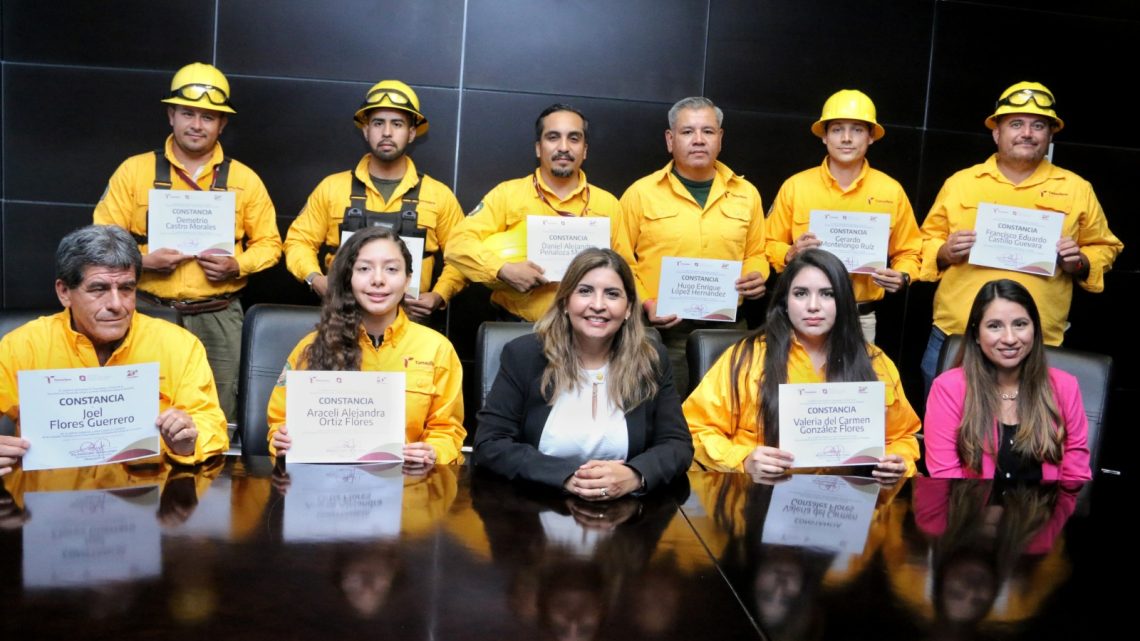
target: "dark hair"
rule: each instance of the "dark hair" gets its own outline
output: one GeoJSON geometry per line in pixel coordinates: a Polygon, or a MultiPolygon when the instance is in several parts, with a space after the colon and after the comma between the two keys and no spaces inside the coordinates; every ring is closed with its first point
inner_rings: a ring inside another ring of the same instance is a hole
{"type": "Polygon", "coordinates": [[[323,301],[320,320],[316,328],[317,334],[315,340],[306,349],[301,359],[304,369],[346,371],[360,370],[361,350],[359,342],[359,332],[363,317],[358,303],[353,293],[351,284],[353,268],[361,250],[367,244],[376,240],[388,240],[394,242],[399,248],[405,264],[405,273],[410,277],[412,273],[412,257],[406,245],[394,231],[385,227],[369,227],[354,233],[338,250],[328,275],[328,289],[323,301]]]}
{"type": "Polygon", "coordinates": [[[563,103],[555,103],[544,109],[539,115],[535,122],[535,141],[540,142],[544,131],[544,121],[547,116],[556,112],[568,112],[576,114],[582,119],[583,125],[582,129],[583,133],[584,141],[588,143],[589,133],[589,120],[582,112],[570,105],[563,103]]]}
{"type": "Polygon", "coordinates": [[[99,266],[117,269],[134,269],[136,280],[141,276],[142,264],[142,257],[137,243],[125,229],[112,225],[88,225],[68,233],[59,243],[56,254],[56,278],[64,283],[67,288],[73,289],[82,283],[85,271],[88,266],[99,266]]]}
{"type": "MultiPolygon", "coordinates": [[[[849,275],[841,260],[830,253],[819,249],[809,249],[796,255],[780,277],[769,304],[765,324],[758,331],[735,344],[732,349],[732,381],[745,381],[753,359],[753,351],[762,342],[766,343],[761,380],[758,423],[763,429],[763,444],[775,447],[778,443],[779,413],[779,385],[787,382],[787,363],[794,330],[788,315],[787,304],[791,284],[798,272],[807,267],[815,267],[824,273],[831,285],[836,309],[835,321],[826,339],[827,351],[826,374],[828,382],[874,381],[879,379],[873,368],[859,320],[859,315],[849,275]]],[[[732,385],[732,406],[738,409],[742,406],[739,385],[732,385]]]]}
{"type": "Polygon", "coordinates": [[[1062,457],[1065,429],[1063,418],[1057,408],[1049,378],[1038,309],[1029,291],[1018,282],[1008,279],[989,281],[976,294],[968,319],[964,338],[954,364],[963,368],[966,386],[962,418],[957,441],[958,457],[967,468],[980,473],[984,451],[995,455],[999,448],[994,439],[994,422],[1001,415],[996,366],[985,356],[980,344],[981,324],[986,311],[993,301],[1001,299],[1020,305],[1026,310],[1033,325],[1033,341],[1029,352],[1019,365],[1019,387],[1017,405],[1020,426],[1014,439],[1014,450],[1037,460],[1059,463],[1062,457]]]}

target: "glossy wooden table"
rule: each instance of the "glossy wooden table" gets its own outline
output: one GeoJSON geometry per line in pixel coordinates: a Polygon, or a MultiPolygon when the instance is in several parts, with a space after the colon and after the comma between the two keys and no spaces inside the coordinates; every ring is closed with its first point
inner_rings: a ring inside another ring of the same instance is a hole
{"type": "Polygon", "coordinates": [[[839,477],[799,476],[779,485],[757,485],[745,474],[689,473],[689,483],[644,497],[602,505],[580,503],[539,487],[515,486],[464,467],[439,467],[417,478],[392,470],[296,465],[276,474],[269,460],[228,458],[198,471],[143,464],[9,475],[0,500],[0,638],[7,639],[353,639],[925,639],[1090,638],[1123,622],[1126,610],[1110,605],[1127,590],[1127,498],[1119,479],[1106,478],[1080,496],[1070,487],[997,487],[990,483],[913,480],[893,488],[839,477]]]}
{"type": "Polygon", "coordinates": [[[205,470],[171,470],[162,466],[114,466],[10,475],[4,481],[9,493],[0,510],[0,639],[309,639],[525,639],[758,638],[758,630],[677,506],[687,498],[687,486],[602,506],[577,503],[546,489],[514,486],[463,467],[436,467],[424,478],[338,467],[290,465],[287,476],[275,475],[269,461],[229,459],[205,470]]]}

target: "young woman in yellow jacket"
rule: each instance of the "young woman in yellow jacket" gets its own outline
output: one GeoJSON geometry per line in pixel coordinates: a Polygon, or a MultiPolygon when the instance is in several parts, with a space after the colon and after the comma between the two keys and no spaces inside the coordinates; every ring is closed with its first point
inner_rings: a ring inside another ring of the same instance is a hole
{"type": "MultiPolygon", "coordinates": [[[[316,331],[303,338],[287,359],[286,369],[341,371],[403,371],[406,379],[405,408],[406,437],[403,453],[405,467],[456,462],[466,433],[463,424],[462,369],[454,348],[445,337],[431,329],[411,322],[400,305],[412,274],[410,251],[393,231],[379,226],[358,231],[339,249],[329,273],[328,287],[316,331]]],[[[293,444],[287,428],[285,378],[283,374],[272,394],[267,412],[271,453],[281,455],[293,444]]]]}
{"type": "Polygon", "coordinates": [[[777,448],[779,421],[778,392],[781,383],[849,382],[881,380],[885,385],[885,453],[871,474],[888,482],[913,474],[919,453],[916,436],[921,424],[904,394],[897,368],[880,349],[864,341],[850,279],[841,261],[826,251],[815,249],[799,253],[787,266],[770,300],[765,327],[734,345],[720,357],[682,406],[693,438],[696,462],[709,469],[747,471],[757,476],[780,476],[793,466],[793,454],[777,448]]]}

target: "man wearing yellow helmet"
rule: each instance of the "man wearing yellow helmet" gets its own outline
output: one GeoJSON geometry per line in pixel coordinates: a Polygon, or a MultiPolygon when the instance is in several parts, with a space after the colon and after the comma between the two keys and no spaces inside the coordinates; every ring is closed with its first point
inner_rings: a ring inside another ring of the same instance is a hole
{"type": "Polygon", "coordinates": [[[327,176],[314,190],[287,233],[284,245],[287,268],[297,279],[306,283],[319,296],[323,296],[327,286],[326,271],[345,234],[367,225],[383,225],[393,228],[403,237],[416,237],[424,239],[422,274],[412,275],[420,281],[420,297],[404,299],[407,311],[414,320],[423,321],[465,287],[465,280],[455,267],[444,266],[436,283],[432,286],[433,267],[448,243],[453,229],[463,218],[463,213],[452,191],[444,184],[418,171],[406,151],[410,144],[428,131],[429,122],[420,109],[420,101],[412,88],[399,80],[383,80],[370,88],[353,118],[369,150],[354,169],[327,176]],[[326,254],[322,263],[320,256],[323,250],[326,254]]]}
{"type": "Polygon", "coordinates": [[[581,166],[587,155],[589,122],[581,112],[566,104],[554,104],[542,111],[535,123],[535,152],[539,167],[528,176],[502,182],[491,190],[457,228],[447,251],[447,262],[455,266],[469,279],[492,287],[491,301],[499,307],[504,319],[535,321],[544,314],[553,301],[557,283],[548,282],[540,266],[526,259],[526,216],[610,217],[611,221],[618,210],[617,198],[595,185],[589,185],[581,166]]]}
{"type": "Polygon", "coordinates": [[[766,221],[767,238],[765,252],[772,267],[781,272],[796,254],[810,248],[821,246],[821,241],[808,229],[812,210],[877,213],[890,215],[890,229],[887,252],[888,266],[875,269],[873,274],[851,274],[865,339],[874,343],[876,322],[874,307],[886,291],[897,292],[919,275],[922,242],[911,204],[902,186],[883,172],[871,168],[865,157],[870,145],[885,135],[885,129],[877,123],[875,106],[868,96],[857,90],[842,90],[827,98],[819,120],[811,126],[812,133],[821,139],[828,152],[821,165],[794,175],[781,186],[766,221]]]}
{"type": "Polygon", "coordinates": [[[941,281],[935,294],[933,328],[921,366],[929,388],[946,334],[964,334],[969,305],[963,301],[971,301],[984,283],[997,278],[1010,278],[1026,286],[1039,306],[1044,343],[1060,346],[1066,329],[1074,281],[1087,292],[1102,292],[1105,275],[1124,245],[1109,229],[1103,210],[1088,182],[1072,172],[1053,165],[1046,156],[1054,133],[1061,131],[1065,124],[1057,114],[1054,96],[1045,86],[1035,82],[1019,82],[1004,90],[985,124],[992,132],[997,151],[983,163],[961,171],[946,180],[922,226],[923,244],[922,280],[941,281]],[[1057,244],[1057,269],[1048,277],[973,265],[967,262],[976,237],[974,229],[977,209],[980,202],[1063,213],[1062,235],[1057,244]]]}
{"type": "Polygon", "coordinates": [[[169,95],[163,100],[172,130],[163,149],[130,157],[117,168],[94,211],[94,223],[118,225],[133,234],[143,253],[143,273],[138,285],[139,309],[157,305],[179,309],[185,326],[203,342],[215,378],[220,404],[228,420],[236,420],[239,361],[243,315],[239,297],[249,275],[270,268],[280,259],[282,242],[276,224],[275,209],[262,181],[249,167],[225,155],[218,139],[234,111],[227,79],[217,68],[205,63],[192,63],[179,70],[172,79],[169,95]],[[235,195],[233,254],[208,252],[193,255],[168,247],[148,246],[149,197],[156,190],[230,191],[235,195]]]}

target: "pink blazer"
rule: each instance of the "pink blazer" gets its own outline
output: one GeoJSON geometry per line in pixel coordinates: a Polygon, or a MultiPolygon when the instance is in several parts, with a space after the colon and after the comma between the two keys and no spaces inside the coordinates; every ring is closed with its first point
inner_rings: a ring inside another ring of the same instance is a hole
{"type": "MultiPolygon", "coordinates": [[[[983,454],[981,475],[977,474],[965,468],[959,460],[956,447],[958,431],[962,416],[966,385],[962,368],[954,368],[937,377],[934,381],[927,401],[924,428],[927,470],[934,478],[994,478],[996,460],[989,454],[983,454]]],[[[1056,403],[1066,426],[1066,437],[1061,465],[1042,462],[1042,475],[1044,480],[1067,480],[1081,481],[1091,479],[1088,443],[1088,425],[1078,383],[1075,377],[1063,371],[1050,368],[1049,375],[1056,403]]],[[[995,437],[999,428],[994,422],[995,437]]]]}

